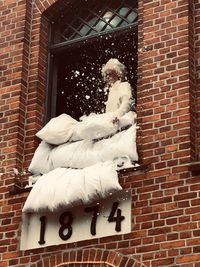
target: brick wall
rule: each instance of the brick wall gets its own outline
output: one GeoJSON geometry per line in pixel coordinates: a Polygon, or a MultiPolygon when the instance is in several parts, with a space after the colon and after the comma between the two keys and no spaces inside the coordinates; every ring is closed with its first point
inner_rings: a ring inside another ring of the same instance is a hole
{"type": "Polygon", "coordinates": [[[195,64],[196,72],[195,70],[196,86],[196,98],[197,116],[197,141],[199,144],[200,136],[200,130],[198,124],[199,126],[199,109],[200,111],[199,105],[200,97],[199,99],[199,94],[200,76],[200,51],[199,47],[200,41],[200,5],[199,1],[194,1],[194,26],[195,24],[194,30],[195,28],[194,37],[194,42],[195,48],[194,46],[195,52],[195,56],[196,54],[195,60],[195,64]]]}
{"type": "Polygon", "coordinates": [[[200,217],[199,213],[200,203],[200,177],[198,171],[192,172],[190,167],[192,162],[198,160],[199,153],[198,145],[200,141],[198,124],[199,120],[199,70],[200,56],[199,51],[200,5],[198,0],[181,0],[177,1],[167,0],[139,0],[139,7],[138,104],[138,121],[140,128],[138,132],[138,139],[141,161],[148,166],[148,170],[121,175],[120,180],[124,188],[130,188],[132,192],[132,232],[129,234],[92,240],[23,252],[19,251],[19,244],[22,207],[28,193],[11,196],[9,192],[16,176],[22,180],[38,142],[34,134],[41,128],[44,119],[47,71],[48,24],[62,9],[66,1],[45,1],[37,0],[27,1],[1,0],[0,5],[0,93],[1,122],[0,126],[1,148],[0,208],[1,212],[0,241],[0,267],[11,266],[19,267],[24,266],[36,267],[71,266],[87,266],[172,266],[195,267],[200,266],[200,229],[200,217]]]}

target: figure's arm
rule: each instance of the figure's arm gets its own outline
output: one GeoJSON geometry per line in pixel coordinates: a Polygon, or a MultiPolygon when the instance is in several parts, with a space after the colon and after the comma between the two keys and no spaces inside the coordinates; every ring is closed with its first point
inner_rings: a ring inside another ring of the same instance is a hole
{"type": "Polygon", "coordinates": [[[134,101],[133,98],[127,95],[122,95],[124,96],[120,97],[119,102],[120,100],[120,105],[116,112],[118,117],[121,117],[122,116],[131,110],[132,106],[134,105],[134,101]]]}
{"type": "Polygon", "coordinates": [[[119,106],[116,112],[117,116],[120,117],[124,115],[125,114],[130,111],[135,103],[135,102],[132,96],[132,89],[129,83],[127,82],[125,82],[120,84],[120,91],[121,93],[119,99],[119,106]]]}

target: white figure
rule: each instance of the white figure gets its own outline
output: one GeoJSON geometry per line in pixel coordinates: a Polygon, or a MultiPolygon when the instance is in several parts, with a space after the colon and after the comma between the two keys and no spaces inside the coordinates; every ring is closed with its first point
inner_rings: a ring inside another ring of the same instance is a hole
{"type": "Polygon", "coordinates": [[[109,92],[108,93],[108,98],[106,104],[106,113],[109,112],[114,112],[116,113],[116,117],[118,118],[122,116],[132,109],[133,105],[135,104],[132,95],[132,89],[130,83],[126,81],[124,81],[125,75],[125,66],[116,59],[115,58],[111,58],[102,68],[102,73],[103,77],[106,82],[106,88],[109,92]]]}
{"type": "MultiPolygon", "coordinates": [[[[106,104],[106,113],[110,112],[114,112],[116,116],[114,120],[113,119],[113,124],[119,124],[119,118],[128,113],[132,109],[135,104],[132,94],[132,89],[130,83],[126,81],[124,81],[125,77],[126,69],[124,65],[115,58],[111,58],[102,68],[102,73],[103,77],[106,82],[106,88],[109,92],[108,93],[108,98],[106,104]]],[[[128,156],[124,155],[112,159],[115,165],[118,170],[125,168],[129,168],[134,166],[131,161],[131,160],[128,156]]]]}

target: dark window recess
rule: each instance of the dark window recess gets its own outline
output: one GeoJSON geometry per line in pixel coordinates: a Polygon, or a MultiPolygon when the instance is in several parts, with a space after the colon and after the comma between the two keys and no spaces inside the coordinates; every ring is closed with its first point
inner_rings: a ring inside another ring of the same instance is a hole
{"type": "Polygon", "coordinates": [[[109,38],[108,40],[92,42],[90,45],[83,45],[79,48],[72,49],[58,58],[58,69],[57,80],[58,78],[57,90],[56,115],[66,112],[68,114],[77,119],[84,114],[88,114],[92,112],[96,112],[100,113],[104,111],[104,103],[106,99],[106,95],[103,89],[104,85],[101,74],[102,64],[106,62],[109,58],[114,57],[118,58],[122,62],[126,64],[127,68],[127,77],[134,89],[136,88],[137,54],[137,50],[134,41],[133,35],[128,34],[109,38]]]}
{"type": "Polygon", "coordinates": [[[81,116],[92,112],[103,113],[105,106],[104,104],[107,97],[103,89],[105,87],[101,74],[101,68],[111,57],[119,59],[127,68],[127,77],[133,88],[133,92],[136,96],[137,74],[137,16],[136,1],[129,0],[121,1],[91,1],[78,1],[79,5],[69,7],[66,11],[61,14],[57,21],[54,22],[52,29],[50,51],[51,56],[48,94],[48,101],[47,106],[48,112],[47,119],[61,114],[66,113],[77,119],[81,116]]]}

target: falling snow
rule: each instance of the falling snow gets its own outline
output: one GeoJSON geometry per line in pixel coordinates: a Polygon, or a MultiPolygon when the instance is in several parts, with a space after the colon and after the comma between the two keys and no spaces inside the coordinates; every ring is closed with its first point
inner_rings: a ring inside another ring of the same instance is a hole
{"type": "Polygon", "coordinates": [[[62,56],[59,66],[58,75],[57,108],[56,115],[66,113],[77,119],[83,115],[88,115],[92,112],[99,113],[105,112],[105,104],[107,100],[107,90],[101,74],[102,65],[106,63],[108,59],[113,57],[118,58],[120,62],[124,63],[127,67],[127,79],[131,84],[133,88],[136,88],[137,66],[134,62],[137,62],[137,46],[133,36],[126,35],[122,38],[114,37],[109,34],[107,37],[103,36],[98,36],[103,39],[98,44],[94,42],[89,45],[81,45],[78,49],[67,52],[66,57],[62,56]]]}
{"type": "Polygon", "coordinates": [[[81,74],[80,73],[77,69],[74,73],[74,76],[77,77],[81,74]]]}

